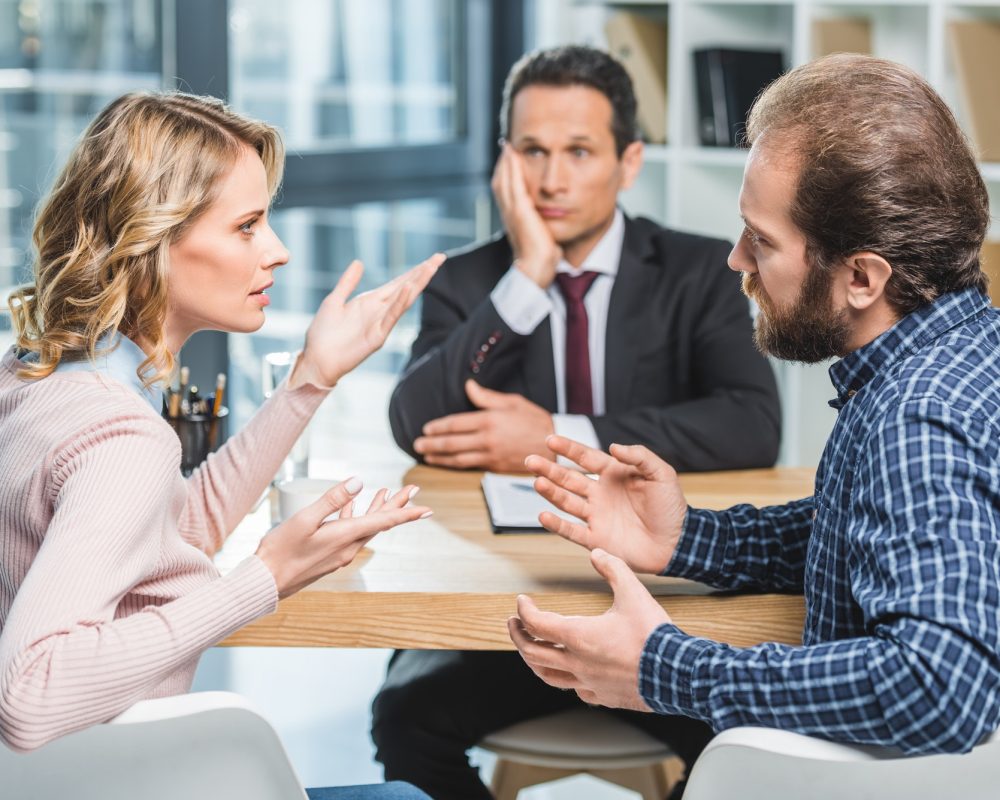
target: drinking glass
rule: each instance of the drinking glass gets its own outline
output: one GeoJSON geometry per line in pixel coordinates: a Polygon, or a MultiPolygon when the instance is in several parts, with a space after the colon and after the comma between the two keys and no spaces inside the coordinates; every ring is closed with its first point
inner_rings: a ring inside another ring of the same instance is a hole
{"type": "MultiPolygon", "coordinates": [[[[262,392],[265,399],[270,398],[276,388],[289,374],[295,362],[296,354],[291,352],[272,352],[264,355],[262,361],[262,392]]],[[[286,457],[273,481],[275,484],[281,481],[308,476],[309,454],[309,428],[308,425],[295,443],[286,457]]]]}

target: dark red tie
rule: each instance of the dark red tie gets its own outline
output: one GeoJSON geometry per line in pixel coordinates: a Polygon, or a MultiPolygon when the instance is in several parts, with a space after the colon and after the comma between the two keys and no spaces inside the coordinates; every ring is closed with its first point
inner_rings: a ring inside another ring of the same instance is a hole
{"type": "Polygon", "coordinates": [[[566,404],[567,414],[593,414],[593,401],[588,338],[588,318],[583,299],[599,273],[588,271],[573,274],[557,272],[556,281],[566,303],[566,357],[565,372],[566,404]]]}

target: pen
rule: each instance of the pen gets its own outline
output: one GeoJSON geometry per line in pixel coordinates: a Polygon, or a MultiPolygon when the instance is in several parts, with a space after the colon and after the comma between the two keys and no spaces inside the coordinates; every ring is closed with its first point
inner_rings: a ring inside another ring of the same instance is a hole
{"type": "Polygon", "coordinates": [[[217,376],[217,381],[216,385],[212,411],[212,416],[217,417],[221,409],[226,382],[226,375],[220,372],[217,376]]]}

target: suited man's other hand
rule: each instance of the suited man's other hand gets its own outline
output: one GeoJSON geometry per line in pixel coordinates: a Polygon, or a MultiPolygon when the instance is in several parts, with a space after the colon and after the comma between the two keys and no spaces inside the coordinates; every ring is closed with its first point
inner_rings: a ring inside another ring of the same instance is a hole
{"type": "Polygon", "coordinates": [[[535,481],[536,491],[562,510],[582,520],[584,524],[573,523],[554,513],[544,512],[538,518],[544,527],[590,549],[600,548],[622,559],[637,572],[660,574],[671,560],[679,540],[688,507],[674,469],[644,446],[612,444],[608,454],[561,436],[551,436],[546,443],[549,449],[577,464],[585,471],[597,475],[597,480],[555,463],[551,459],[529,456],[524,463],[527,468],[538,476],[535,481]]]}
{"type": "Polygon", "coordinates": [[[516,393],[504,393],[486,389],[470,379],[465,386],[471,402],[480,410],[446,416],[429,422],[424,426],[423,435],[414,440],[414,448],[427,464],[446,467],[489,470],[499,472],[525,472],[525,458],[531,453],[551,460],[555,457],[545,444],[547,437],[554,431],[551,413],[516,393]]]}
{"type": "Polygon", "coordinates": [[[509,144],[505,142],[493,174],[492,187],[503,221],[504,227],[515,257],[515,266],[544,290],[555,280],[556,268],[563,255],[561,247],[556,243],[549,229],[535,207],[534,201],[528,191],[520,155],[509,144]]]}

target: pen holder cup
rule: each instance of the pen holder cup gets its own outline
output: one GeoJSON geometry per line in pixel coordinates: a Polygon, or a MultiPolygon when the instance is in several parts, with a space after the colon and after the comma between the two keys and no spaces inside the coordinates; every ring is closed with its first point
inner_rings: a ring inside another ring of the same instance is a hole
{"type": "Polygon", "coordinates": [[[227,435],[227,427],[228,409],[224,406],[219,409],[218,415],[189,414],[167,419],[168,423],[173,427],[179,438],[181,446],[181,471],[186,478],[207,458],[208,454],[219,449],[227,435]]]}

